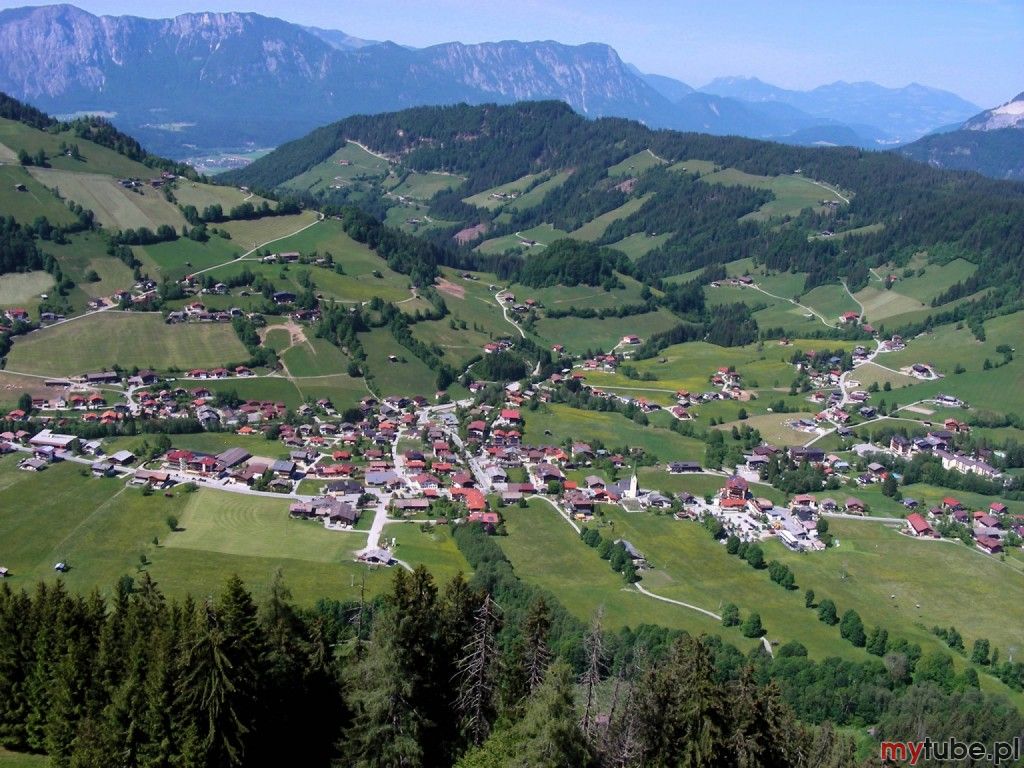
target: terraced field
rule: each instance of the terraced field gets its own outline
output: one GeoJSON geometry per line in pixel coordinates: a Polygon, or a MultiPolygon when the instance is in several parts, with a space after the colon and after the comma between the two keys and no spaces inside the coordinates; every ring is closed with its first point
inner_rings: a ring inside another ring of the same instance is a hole
{"type": "Polygon", "coordinates": [[[809,207],[819,211],[824,209],[821,205],[821,200],[831,200],[842,203],[842,198],[833,190],[799,175],[787,175],[771,177],[753,175],[733,168],[727,168],[701,177],[704,182],[767,189],[775,193],[775,199],[767,203],[756,211],[746,215],[740,220],[766,221],[770,219],[796,215],[805,208],[809,207]]]}
{"type": "Polygon", "coordinates": [[[381,179],[389,173],[390,165],[387,161],[376,157],[354,144],[348,143],[324,161],[290,180],[283,185],[291,189],[318,192],[333,186],[345,187],[361,179],[381,179]]]}
{"type": "Polygon", "coordinates": [[[636,233],[608,246],[621,251],[634,260],[660,247],[671,237],[671,233],[665,233],[653,236],[642,233],[636,233]]]}

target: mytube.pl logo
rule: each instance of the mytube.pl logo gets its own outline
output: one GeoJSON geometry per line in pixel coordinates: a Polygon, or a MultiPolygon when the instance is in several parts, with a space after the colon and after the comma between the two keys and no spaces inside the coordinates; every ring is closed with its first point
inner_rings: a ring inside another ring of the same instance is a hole
{"type": "Polygon", "coordinates": [[[923,761],[961,761],[967,759],[989,762],[997,766],[1004,763],[1011,764],[1020,760],[1022,743],[1021,737],[1006,741],[998,741],[991,744],[984,744],[980,742],[967,742],[952,738],[940,741],[929,738],[917,741],[882,741],[880,747],[880,757],[883,763],[917,765],[923,761]]]}

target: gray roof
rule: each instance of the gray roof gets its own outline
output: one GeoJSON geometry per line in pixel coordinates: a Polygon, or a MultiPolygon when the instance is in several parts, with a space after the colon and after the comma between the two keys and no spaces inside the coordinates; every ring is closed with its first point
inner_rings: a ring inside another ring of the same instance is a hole
{"type": "Polygon", "coordinates": [[[216,456],[217,461],[226,467],[232,467],[251,457],[251,454],[243,448],[239,447],[235,447],[226,450],[216,456]]]}
{"type": "Polygon", "coordinates": [[[292,473],[295,468],[294,462],[287,460],[276,460],[270,465],[270,470],[275,473],[280,472],[292,473]]]}

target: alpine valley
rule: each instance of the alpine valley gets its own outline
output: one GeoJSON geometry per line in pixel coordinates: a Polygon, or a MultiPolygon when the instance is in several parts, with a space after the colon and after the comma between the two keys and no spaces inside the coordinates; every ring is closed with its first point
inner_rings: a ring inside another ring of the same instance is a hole
{"type": "Polygon", "coordinates": [[[629,67],[607,46],[507,42],[411,49],[249,14],[193,14],[166,20],[93,16],[67,5],[0,12],[0,149],[0,768],[526,767],[879,768],[908,758],[924,736],[1004,746],[1024,736],[1024,355],[1024,187],[1008,150],[1020,133],[1021,97],[988,112],[932,88],[837,84],[797,93],[749,79],[720,79],[700,90],[629,67]],[[261,146],[244,166],[210,176],[185,158],[261,146]]]}

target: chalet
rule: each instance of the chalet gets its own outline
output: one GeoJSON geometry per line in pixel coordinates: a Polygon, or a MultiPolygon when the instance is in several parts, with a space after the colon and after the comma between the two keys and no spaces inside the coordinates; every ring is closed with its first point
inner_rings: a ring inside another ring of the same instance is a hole
{"type": "Polygon", "coordinates": [[[130,451],[126,450],[122,450],[116,452],[108,457],[108,461],[115,465],[126,466],[135,462],[136,456],[130,451]]]}
{"type": "Polygon", "coordinates": [[[101,462],[94,462],[91,466],[91,473],[93,477],[112,477],[115,473],[115,469],[112,463],[99,461],[101,462]]]}
{"type": "Polygon", "coordinates": [[[1006,505],[1001,502],[994,502],[989,505],[989,508],[992,513],[997,515],[1004,514],[1008,511],[1006,505]]]}
{"type": "Polygon", "coordinates": [[[296,299],[296,294],[288,291],[277,291],[272,294],[272,299],[275,304],[292,304],[296,299]]]}
{"type": "Polygon", "coordinates": [[[849,311],[841,314],[841,319],[844,324],[853,324],[857,323],[860,317],[858,313],[853,311],[849,311]]]}
{"type": "Polygon", "coordinates": [[[394,558],[388,550],[380,548],[373,548],[360,553],[358,557],[359,561],[375,565],[384,565],[389,566],[394,562],[394,558]]]}
{"type": "Polygon", "coordinates": [[[621,344],[628,345],[639,345],[641,341],[640,337],[632,334],[624,335],[621,341],[621,344]]]}
{"type": "Polygon", "coordinates": [[[746,502],[749,491],[749,485],[745,479],[736,475],[727,478],[726,484],[720,493],[720,506],[726,508],[741,508],[746,506],[746,502]]]}
{"type": "Polygon", "coordinates": [[[26,458],[18,464],[19,468],[23,470],[37,472],[45,470],[48,464],[46,460],[38,458],[26,458]]]}
{"type": "Polygon", "coordinates": [[[864,515],[868,506],[862,501],[854,497],[848,497],[844,504],[844,511],[848,514],[864,515]]]}
{"type": "Polygon", "coordinates": [[[116,384],[120,382],[121,378],[119,374],[115,372],[94,372],[85,374],[84,379],[87,384],[116,384]]]}
{"type": "Polygon", "coordinates": [[[909,457],[913,452],[913,443],[905,437],[899,434],[893,434],[890,440],[889,450],[893,453],[902,457],[909,457]]]}
{"type": "Polygon", "coordinates": [[[702,467],[698,462],[686,461],[677,461],[675,462],[671,462],[668,466],[668,470],[670,473],[677,474],[691,472],[702,472],[702,467]]]}
{"type": "Polygon", "coordinates": [[[928,536],[930,537],[935,536],[935,532],[926,521],[919,513],[912,513],[907,516],[906,521],[911,535],[918,537],[928,536]]]}
{"type": "Polygon", "coordinates": [[[418,512],[426,512],[430,510],[431,504],[430,500],[426,498],[406,499],[396,499],[391,500],[391,508],[395,511],[404,514],[414,514],[418,512]]]}
{"type": "Polygon", "coordinates": [[[789,448],[789,455],[791,460],[796,463],[808,462],[813,464],[822,463],[824,460],[824,451],[820,448],[800,446],[793,446],[789,448]]]}
{"type": "Polygon", "coordinates": [[[567,496],[565,500],[566,507],[571,514],[589,516],[593,514],[594,510],[594,504],[593,500],[581,494],[574,493],[567,496]]]}
{"type": "Polygon", "coordinates": [[[989,554],[996,554],[1002,552],[1003,549],[1001,540],[997,538],[988,536],[978,536],[975,540],[976,547],[981,550],[989,554]]]}
{"type": "Polygon", "coordinates": [[[222,470],[232,468],[251,458],[251,454],[243,448],[235,447],[226,450],[215,456],[217,464],[222,470]]]}

